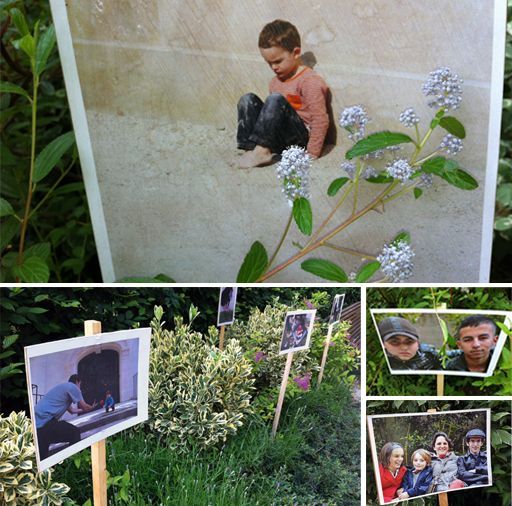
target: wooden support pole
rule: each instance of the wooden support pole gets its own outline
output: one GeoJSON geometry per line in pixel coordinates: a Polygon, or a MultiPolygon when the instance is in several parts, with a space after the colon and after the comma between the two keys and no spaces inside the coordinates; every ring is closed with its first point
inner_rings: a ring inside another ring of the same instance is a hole
{"type": "Polygon", "coordinates": [[[444,381],[445,375],[443,374],[438,374],[436,375],[437,385],[437,396],[443,396],[444,394],[444,381]]]}
{"type": "MultiPolygon", "coordinates": [[[[105,440],[101,440],[91,445],[92,474],[93,484],[93,500],[94,506],[107,506],[107,481],[106,458],[106,449],[105,440]]],[[[93,320],[88,320],[84,322],[84,331],[86,336],[94,335],[101,333],[101,322],[93,320]]]]}
{"type": "MultiPolygon", "coordinates": [[[[439,506],[449,506],[448,500],[448,496],[446,492],[442,492],[438,494],[438,498],[439,506]]],[[[427,412],[431,413],[435,413],[437,410],[434,408],[430,409],[428,409],[427,412]]]]}
{"type": "Polygon", "coordinates": [[[326,339],[324,345],[323,355],[322,357],[320,369],[317,384],[317,388],[319,387],[323,377],[326,362],[330,343],[332,334],[333,326],[331,323],[328,328],[328,331],[326,339]]]}
{"type": "Polygon", "coordinates": [[[293,352],[287,354],[287,359],[284,372],[280,391],[274,420],[272,430],[272,437],[275,437],[277,430],[285,394],[293,356],[293,352]]]}
{"type": "Polygon", "coordinates": [[[219,350],[221,350],[221,352],[224,348],[224,341],[225,325],[221,325],[220,327],[219,342],[219,350]]]}

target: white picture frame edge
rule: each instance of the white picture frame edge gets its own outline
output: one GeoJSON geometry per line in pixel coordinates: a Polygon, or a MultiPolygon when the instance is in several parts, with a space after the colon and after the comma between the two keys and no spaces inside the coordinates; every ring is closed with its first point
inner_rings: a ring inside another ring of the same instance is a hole
{"type": "Polygon", "coordinates": [[[379,338],[380,343],[390,374],[395,375],[436,375],[440,374],[444,375],[457,376],[488,377],[492,376],[507,338],[506,334],[503,330],[499,329],[499,337],[487,371],[484,373],[467,371],[433,370],[400,370],[392,369],[382,341],[374,314],[390,313],[389,314],[397,313],[436,314],[475,314],[488,315],[505,316],[504,324],[508,325],[508,329],[512,328],[512,311],[490,310],[444,309],[416,308],[392,309],[378,308],[374,309],[370,308],[371,317],[376,331],[379,338]]]}
{"type": "MultiPolygon", "coordinates": [[[[413,416],[438,415],[482,411],[486,411],[486,451],[489,456],[491,455],[491,447],[489,433],[491,429],[491,408],[480,408],[476,409],[458,410],[428,412],[408,413],[373,415],[367,415],[367,426],[375,478],[377,484],[377,488],[380,506],[391,504],[398,504],[404,501],[398,501],[384,502],[382,490],[382,485],[380,479],[378,455],[375,445],[375,440],[372,421],[375,418],[384,418],[404,416],[413,416]]],[[[474,489],[492,486],[492,459],[488,458],[489,479],[489,483],[485,485],[476,485],[469,488],[474,489]]],[[[444,492],[434,492],[429,494],[425,494],[419,497],[438,495],[444,492]]],[[[450,491],[445,491],[448,493],[456,492],[463,489],[455,489],[450,491]]]]}
{"type": "Polygon", "coordinates": [[[316,314],[317,309],[309,309],[307,310],[300,310],[288,311],[285,316],[281,338],[279,348],[279,355],[283,355],[307,349],[310,347],[310,342],[316,314]],[[286,349],[287,350],[281,350],[282,345],[285,331],[286,329],[286,324],[288,317],[297,314],[312,314],[312,319],[311,324],[308,329],[308,332],[305,343],[304,345],[299,347],[286,349]]]}
{"type": "MultiPolygon", "coordinates": [[[[85,108],[74,51],[65,0],[50,0],[50,6],[56,34],[66,90],[82,171],[102,278],[103,283],[112,283],[116,281],[114,264],[101,196],[85,108]]],[[[489,282],[490,277],[496,186],[498,174],[499,148],[503,93],[503,86],[507,9],[507,0],[494,0],[493,50],[492,59],[491,84],[486,171],[482,223],[481,249],[478,282],[483,283],[489,282]]]]}
{"type": "Polygon", "coordinates": [[[27,389],[34,442],[36,449],[35,453],[38,471],[40,472],[59,463],[73,455],[97,442],[128,428],[148,420],[148,397],[149,361],[151,334],[151,327],[96,334],[91,336],[77,337],[28,346],[24,348],[27,389]],[[137,415],[104,430],[100,430],[96,433],[67,448],[41,461],[39,457],[37,434],[35,423],[35,415],[32,394],[27,385],[31,385],[30,359],[36,357],[68,350],[106,343],[104,344],[137,338],[139,343],[137,372],[142,373],[137,375],[137,415]]]}

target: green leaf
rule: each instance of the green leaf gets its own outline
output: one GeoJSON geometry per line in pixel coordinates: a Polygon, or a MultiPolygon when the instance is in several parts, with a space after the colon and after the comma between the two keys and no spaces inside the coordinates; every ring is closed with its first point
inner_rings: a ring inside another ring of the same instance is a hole
{"type": "Polygon", "coordinates": [[[6,200],[0,197],[0,217],[15,215],[15,212],[11,204],[6,200]]]}
{"type": "Polygon", "coordinates": [[[28,34],[19,39],[13,42],[13,44],[26,53],[32,61],[35,57],[35,42],[33,36],[28,34]]]}
{"type": "Polygon", "coordinates": [[[68,132],[58,137],[48,144],[39,154],[36,159],[33,179],[35,183],[41,181],[55,166],[66,152],[74,143],[74,132],[68,132]]]}
{"type": "Polygon", "coordinates": [[[419,188],[414,188],[413,192],[416,199],[417,199],[423,194],[423,190],[419,188]]]}
{"type": "Polygon", "coordinates": [[[496,199],[500,204],[506,207],[512,207],[512,183],[504,183],[499,185],[497,190],[496,199]]]}
{"type": "Polygon", "coordinates": [[[3,93],[19,94],[25,97],[29,100],[31,101],[31,97],[28,94],[23,88],[15,84],[8,82],[3,82],[1,83],[0,84],[0,92],[3,93]]]}
{"type": "Polygon", "coordinates": [[[356,157],[362,156],[387,147],[404,143],[414,143],[412,138],[405,134],[397,132],[384,131],[372,134],[357,142],[346,154],[346,159],[352,159],[356,157]]]}
{"type": "Polygon", "coordinates": [[[371,262],[366,264],[362,266],[357,274],[355,281],[361,283],[363,283],[370,279],[380,267],[380,262],[376,261],[371,262]]]}
{"type": "Polygon", "coordinates": [[[444,170],[447,159],[439,156],[440,157],[435,157],[426,161],[422,165],[422,170],[426,173],[434,174],[439,176],[444,173],[444,170]]]}
{"type": "Polygon", "coordinates": [[[409,233],[404,231],[400,233],[393,239],[392,244],[397,244],[400,242],[404,242],[408,244],[410,244],[411,240],[410,234],[409,233]]]}
{"type": "Polygon", "coordinates": [[[445,109],[443,108],[441,108],[436,114],[434,118],[431,122],[430,127],[432,129],[436,128],[440,123],[441,119],[444,115],[445,113],[445,109]]]}
{"type": "Polygon", "coordinates": [[[380,184],[393,182],[393,177],[389,176],[386,172],[383,172],[378,175],[379,176],[367,178],[366,181],[372,183],[380,184]]]}
{"type": "Polygon", "coordinates": [[[505,216],[507,217],[503,217],[496,219],[494,226],[494,229],[501,232],[506,231],[510,229],[512,229],[512,216],[505,216]]]}
{"type": "Polygon", "coordinates": [[[40,75],[45,69],[48,58],[52,51],[56,41],[54,25],[50,25],[40,38],[37,45],[35,60],[35,74],[40,75]]]}
{"type": "Polygon", "coordinates": [[[236,281],[240,283],[245,282],[254,282],[265,272],[268,262],[268,256],[264,246],[261,242],[255,241],[252,245],[244,260],[242,265],[238,273],[236,281]]]}
{"type": "Polygon", "coordinates": [[[17,8],[14,8],[9,11],[9,13],[15,25],[22,36],[29,34],[29,30],[26,19],[23,13],[17,8]]]}
{"type": "Polygon", "coordinates": [[[445,170],[444,174],[440,176],[446,181],[452,185],[458,188],[465,190],[472,190],[477,189],[479,185],[477,181],[468,173],[461,169],[458,168],[454,170],[445,170]]]}
{"type": "Polygon", "coordinates": [[[342,268],[330,261],[322,259],[310,259],[305,261],[301,264],[301,268],[305,271],[313,274],[324,279],[339,282],[347,282],[348,278],[342,268]]]}
{"type": "Polygon", "coordinates": [[[37,256],[46,262],[49,261],[51,253],[51,247],[50,243],[47,242],[43,243],[37,243],[26,249],[24,254],[25,258],[32,256],[37,256]]]}
{"type": "Polygon", "coordinates": [[[311,235],[312,231],[313,222],[312,209],[309,200],[303,197],[299,197],[294,200],[293,205],[293,216],[296,223],[299,229],[303,234],[307,235],[311,235]]]}
{"type": "Polygon", "coordinates": [[[445,116],[440,121],[440,126],[446,130],[451,134],[461,139],[464,139],[466,135],[465,129],[461,122],[452,116],[445,116]]]}
{"type": "Polygon", "coordinates": [[[345,177],[341,177],[336,179],[332,181],[328,188],[327,193],[330,197],[335,196],[338,191],[345,185],[348,180],[349,182],[349,178],[345,177]]]}
{"type": "Polygon", "coordinates": [[[2,348],[5,349],[9,348],[13,344],[16,342],[19,337],[19,334],[14,334],[4,337],[2,345],[2,348]]]}
{"type": "Polygon", "coordinates": [[[13,274],[21,279],[21,281],[31,283],[44,283],[48,281],[50,273],[48,266],[44,260],[36,256],[31,256],[24,259],[23,263],[14,267],[13,270],[13,274]]]}
{"type": "Polygon", "coordinates": [[[3,220],[0,226],[1,230],[0,239],[0,250],[3,250],[11,241],[16,234],[20,226],[19,222],[14,218],[10,217],[5,220],[3,220]]]}

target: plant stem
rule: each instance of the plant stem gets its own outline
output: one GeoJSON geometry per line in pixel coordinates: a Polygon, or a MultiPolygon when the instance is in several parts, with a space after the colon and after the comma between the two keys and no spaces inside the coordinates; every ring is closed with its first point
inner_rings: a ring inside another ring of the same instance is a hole
{"type": "Polygon", "coordinates": [[[359,251],[348,248],[335,245],[331,243],[330,243],[325,242],[324,245],[325,247],[339,251],[356,256],[360,258],[365,259],[376,260],[376,257],[359,251]]]}
{"type": "Polygon", "coordinates": [[[348,183],[348,187],[346,188],[344,193],[336,205],[327,217],[318,228],[306,245],[306,247],[310,245],[319,235],[321,231],[322,231],[332,218],[336,212],[341,206],[344,202],[352,190],[354,185],[352,181],[348,183]]]}
{"type": "Polygon", "coordinates": [[[380,193],[377,197],[361,210],[355,214],[352,214],[349,218],[319,239],[315,242],[307,246],[284,262],[273,269],[265,273],[258,278],[257,282],[262,282],[284,269],[291,264],[312,251],[322,246],[341,231],[346,228],[358,219],[366,214],[380,204],[384,197],[390,193],[395,188],[398,183],[397,181],[393,181],[387,188],[380,193]]]}
{"type": "Polygon", "coordinates": [[[25,209],[21,227],[17,264],[21,265],[23,261],[23,256],[25,244],[25,240],[30,214],[30,209],[33,192],[33,183],[32,185],[35,162],[36,136],[37,106],[37,97],[39,81],[38,75],[34,72],[33,77],[33,94],[32,107],[31,146],[30,170],[29,175],[28,190],[25,205],[25,209]]]}
{"type": "Polygon", "coordinates": [[[412,190],[416,187],[413,183],[413,185],[406,186],[406,187],[399,191],[391,195],[385,199],[383,199],[382,204],[385,204],[403,195],[411,190],[412,190]]]}
{"type": "Polygon", "coordinates": [[[410,166],[419,166],[421,165],[426,161],[430,159],[439,154],[439,150],[437,150],[425,157],[420,160],[417,161],[413,164],[410,166]]]}
{"type": "Polygon", "coordinates": [[[363,166],[363,163],[358,159],[356,163],[357,163],[357,167],[356,172],[354,186],[354,198],[352,210],[352,214],[356,213],[358,196],[359,180],[360,174],[362,170],[363,166]]]}
{"type": "Polygon", "coordinates": [[[290,213],[285,229],[277,246],[267,265],[267,268],[271,266],[271,265],[275,259],[283,243],[290,228],[292,222],[293,214],[293,209],[290,213]]]}

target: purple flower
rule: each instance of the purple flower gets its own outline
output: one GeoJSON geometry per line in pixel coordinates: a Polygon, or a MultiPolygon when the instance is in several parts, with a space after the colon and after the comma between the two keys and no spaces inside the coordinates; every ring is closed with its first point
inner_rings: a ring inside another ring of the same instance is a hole
{"type": "Polygon", "coordinates": [[[266,356],[264,352],[263,351],[259,351],[255,354],[254,361],[257,363],[263,360],[266,360],[266,356]]]}
{"type": "Polygon", "coordinates": [[[304,301],[305,305],[309,308],[307,309],[315,309],[315,307],[309,300],[305,299],[304,301]]]}
{"type": "Polygon", "coordinates": [[[311,373],[308,373],[303,376],[302,377],[298,376],[293,379],[301,390],[305,391],[309,390],[310,386],[311,378],[311,373]]]}

